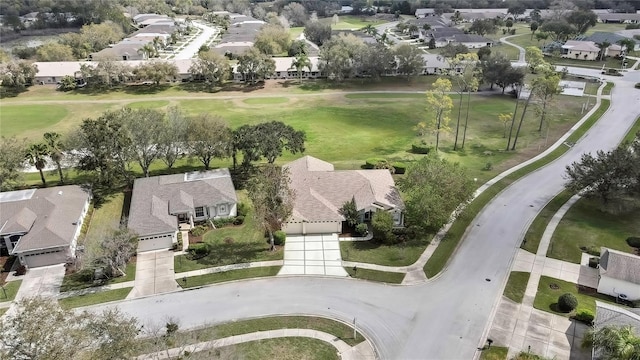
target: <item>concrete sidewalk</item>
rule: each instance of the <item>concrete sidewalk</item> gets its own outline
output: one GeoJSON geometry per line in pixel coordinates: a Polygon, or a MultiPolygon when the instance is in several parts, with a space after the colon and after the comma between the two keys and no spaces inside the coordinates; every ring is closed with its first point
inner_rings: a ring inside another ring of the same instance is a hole
{"type": "Polygon", "coordinates": [[[341,359],[346,360],[375,360],[376,358],[374,349],[368,341],[364,341],[353,347],[332,335],[324,332],[307,329],[282,329],[278,330],[263,331],[229,337],[195,344],[181,348],[175,348],[160,352],[147,354],[137,357],[138,360],[174,359],[180,356],[186,352],[193,353],[226,346],[255,341],[288,337],[302,337],[311,338],[323,341],[335,347],[341,359]]]}

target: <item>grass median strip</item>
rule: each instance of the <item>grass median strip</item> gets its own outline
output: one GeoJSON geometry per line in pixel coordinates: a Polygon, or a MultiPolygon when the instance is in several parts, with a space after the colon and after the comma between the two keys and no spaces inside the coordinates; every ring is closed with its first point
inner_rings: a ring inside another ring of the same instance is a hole
{"type": "Polygon", "coordinates": [[[353,270],[355,269],[350,267],[345,267],[345,269],[349,275],[353,278],[355,278],[373,281],[396,284],[400,284],[403,280],[405,276],[405,273],[389,272],[361,268],[357,268],[357,270],[353,270]]]}
{"type": "Polygon", "coordinates": [[[209,284],[252,278],[264,277],[277,275],[281,267],[282,266],[273,266],[269,267],[259,267],[228,271],[182,278],[177,281],[182,288],[189,288],[201,286],[209,284]]]}
{"type": "Polygon", "coordinates": [[[503,295],[517,303],[522,303],[522,302],[530,275],[530,272],[511,272],[504,291],[503,295]]]}
{"type": "MultiPolygon", "coordinates": [[[[545,157],[512,173],[488,188],[468,205],[461,215],[456,219],[447,233],[425,265],[424,270],[428,279],[439,273],[444,267],[457,247],[465,232],[472,221],[485,206],[492,199],[501,191],[523,176],[546,165],[555,160],[568,151],[569,147],[561,145],[545,157]]],[[[603,99],[598,109],[575,131],[569,136],[565,142],[569,144],[574,143],[582,137],[591,127],[608,109],[610,105],[610,100],[603,99]]]]}
{"type": "Polygon", "coordinates": [[[550,220],[555,214],[573,195],[568,191],[564,190],[550,201],[541,211],[536,217],[529,227],[520,248],[535,254],[536,253],[543,234],[550,220]]]}
{"type": "Polygon", "coordinates": [[[81,307],[125,299],[133,287],[128,287],[120,289],[109,290],[64,298],[59,300],[60,306],[66,309],[81,307]]]}

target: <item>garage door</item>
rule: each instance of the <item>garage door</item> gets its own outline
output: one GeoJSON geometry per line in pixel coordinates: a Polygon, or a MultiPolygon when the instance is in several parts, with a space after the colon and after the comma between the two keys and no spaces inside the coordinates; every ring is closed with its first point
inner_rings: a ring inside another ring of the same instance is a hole
{"type": "Polygon", "coordinates": [[[334,233],[338,233],[342,230],[340,230],[341,223],[337,222],[320,222],[318,223],[306,223],[305,226],[306,234],[313,234],[334,233]]]}
{"type": "Polygon", "coordinates": [[[302,232],[302,223],[286,223],[284,226],[284,230],[286,234],[301,234],[302,232]]]}
{"type": "Polygon", "coordinates": [[[33,268],[37,267],[53,265],[65,263],[67,259],[66,251],[60,250],[48,252],[45,253],[24,255],[25,265],[29,268],[33,268]]]}
{"type": "Polygon", "coordinates": [[[138,245],[138,252],[150,251],[155,250],[161,250],[168,249],[172,247],[173,237],[170,233],[169,235],[165,235],[146,238],[140,239],[138,245]]]}

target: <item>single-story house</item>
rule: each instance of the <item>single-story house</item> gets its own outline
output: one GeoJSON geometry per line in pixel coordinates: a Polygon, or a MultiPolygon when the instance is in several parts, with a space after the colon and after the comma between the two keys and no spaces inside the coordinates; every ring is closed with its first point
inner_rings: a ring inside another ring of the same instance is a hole
{"type": "Polygon", "coordinates": [[[78,237],[90,203],[91,194],[79,186],[70,185],[64,186],[6,192],[0,193],[0,240],[0,251],[8,254],[17,256],[21,265],[30,268],[60,264],[65,263],[74,258],[78,237]]]}
{"type": "MultiPolygon", "coordinates": [[[[296,57],[274,57],[273,59],[275,63],[275,71],[272,75],[267,77],[267,79],[297,79],[298,75],[297,70],[292,65],[296,57]]],[[[320,78],[322,75],[318,67],[319,57],[315,56],[316,57],[308,57],[311,64],[311,69],[306,67],[302,69],[302,73],[301,74],[303,79],[313,79],[320,78]]],[[[237,63],[233,68],[233,76],[235,82],[244,82],[245,80],[243,75],[237,71],[237,63]]]]}
{"type": "MultiPolygon", "coordinates": [[[[581,39],[582,40],[592,41],[597,44],[607,42],[612,45],[617,44],[621,41],[626,40],[632,40],[635,44],[634,51],[640,50],[640,40],[634,39],[632,34],[629,38],[617,33],[607,32],[594,32],[594,33],[581,39]]],[[[616,56],[610,54],[608,56],[616,56]]]]}
{"type": "Polygon", "coordinates": [[[600,293],[632,301],[640,299],[640,256],[635,255],[607,248],[602,248],[599,269],[599,279],[597,291],[600,293]]]}
{"type": "Polygon", "coordinates": [[[435,10],[434,8],[417,8],[415,12],[415,17],[418,18],[423,18],[429,16],[434,16],[436,15],[435,10]]]}
{"type": "Polygon", "coordinates": [[[145,60],[148,58],[147,54],[140,50],[150,41],[140,42],[124,42],[124,41],[104,49],[95,53],[89,54],[89,60],[115,60],[119,61],[138,60],[145,60]]]}
{"type": "Polygon", "coordinates": [[[233,217],[237,215],[237,199],[234,186],[228,169],[224,168],[208,171],[140,178],[135,180],[133,189],[129,216],[128,227],[139,236],[138,252],[167,249],[177,242],[177,234],[180,224],[185,224],[189,227],[193,226],[195,222],[211,219],[233,217]]]}
{"type": "MultiPolygon", "coordinates": [[[[608,303],[596,301],[596,312],[594,322],[594,329],[597,330],[601,328],[609,326],[618,327],[623,327],[630,326],[636,335],[640,335],[640,309],[636,308],[625,308],[608,303]]],[[[592,352],[592,360],[599,360],[603,358],[599,348],[594,348],[592,352]]]]}
{"type": "Polygon", "coordinates": [[[357,170],[344,170],[336,171],[332,164],[310,156],[305,156],[285,165],[284,168],[288,169],[291,182],[290,186],[295,193],[294,205],[292,215],[283,226],[283,230],[288,234],[341,233],[344,218],[338,211],[345,203],[354,199],[362,221],[369,222],[376,211],[389,211],[393,216],[395,227],[402,227],[404,223],[404,203],[389,170],[385,169],[357,170]]]}
{"type": "Polygon", "coordinates": [[[639,36],[640,38],[640,29],[631,29],[627,30],[620,30],[615,32],[615,34],[619,35],[627,39],[630,39],[636,42],[635,43],[634,51],[640,51],[640,40],[635,38],[635,36],[639,36]]]}
{"type": "Polygon", "coordinates": [[[636,13],[605,13],[603,14],[597,14],[599,22],[608,23],[620,23],[631,24],[640,23],[640,14],[636,13]]]}
{"type": "Polygon", "coordinates": [[[597,60],[600,52],[600,48],[592,41],[588,41],[568,40],[562,46],[562,50],[561,57],[582,60],[597,60]]]}

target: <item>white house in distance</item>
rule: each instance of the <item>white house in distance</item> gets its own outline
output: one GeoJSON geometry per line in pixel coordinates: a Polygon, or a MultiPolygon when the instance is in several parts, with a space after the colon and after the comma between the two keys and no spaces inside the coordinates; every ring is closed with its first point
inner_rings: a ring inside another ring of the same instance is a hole
{"type": "Polygon", "coordinates": [[[332,164],[310,156],[305,156],[283,166],[288,169],[291,182],[291,187],[295,192],[294,208],[291,216],[282,228],[288,234],[304,234],[341,233],[344,218],[338,211],[345,203],[354,199],[361,216],[361,221],[370,221],[374,212],[387,211],[392,213],[395,226],[402,227],[404,222],[403,213],[404,205],[390,172],[386,169],[358,170],[345,170],[335,171],[332,164]]]}
{"type": "Polygon", "coordinates": [[[562,50],[561,57],[566,58],[582,60],[597,60],[600,52],[600,48],[592,41],[586,41],[568,40],[562,46],[562,50]]]}
{"type": "Polygon", "coordinates": [[[628,300],[636,300],[640,299],[640,256],[606,248],[602,248],[599,270],[600,277],[597,290],[600,293],[628,300]]]}
{"type": "Polygon", "coordinates": [[[141,178],[135,180],[132,195],[128,227],[139,236],[138,252],[154,250],[169,249],[177,240],[177,231],[181,223],[193,226],[195,222],[210,219],[233,217],[237,215],[237,199],[234,186],[228,168],[206,171],[141,178]]]}
{"type": "Polygon", "coordinates": [[[76,244],[86,214],[89,208],[91,195],[79,186],[71,185],[55,187],[5,192],[0,193],[0,249],[4,252],[6,248],[8,254],[17,256],[21,264],[29,268],[61,264],[65,263],[75,257],[76,244]]]}

